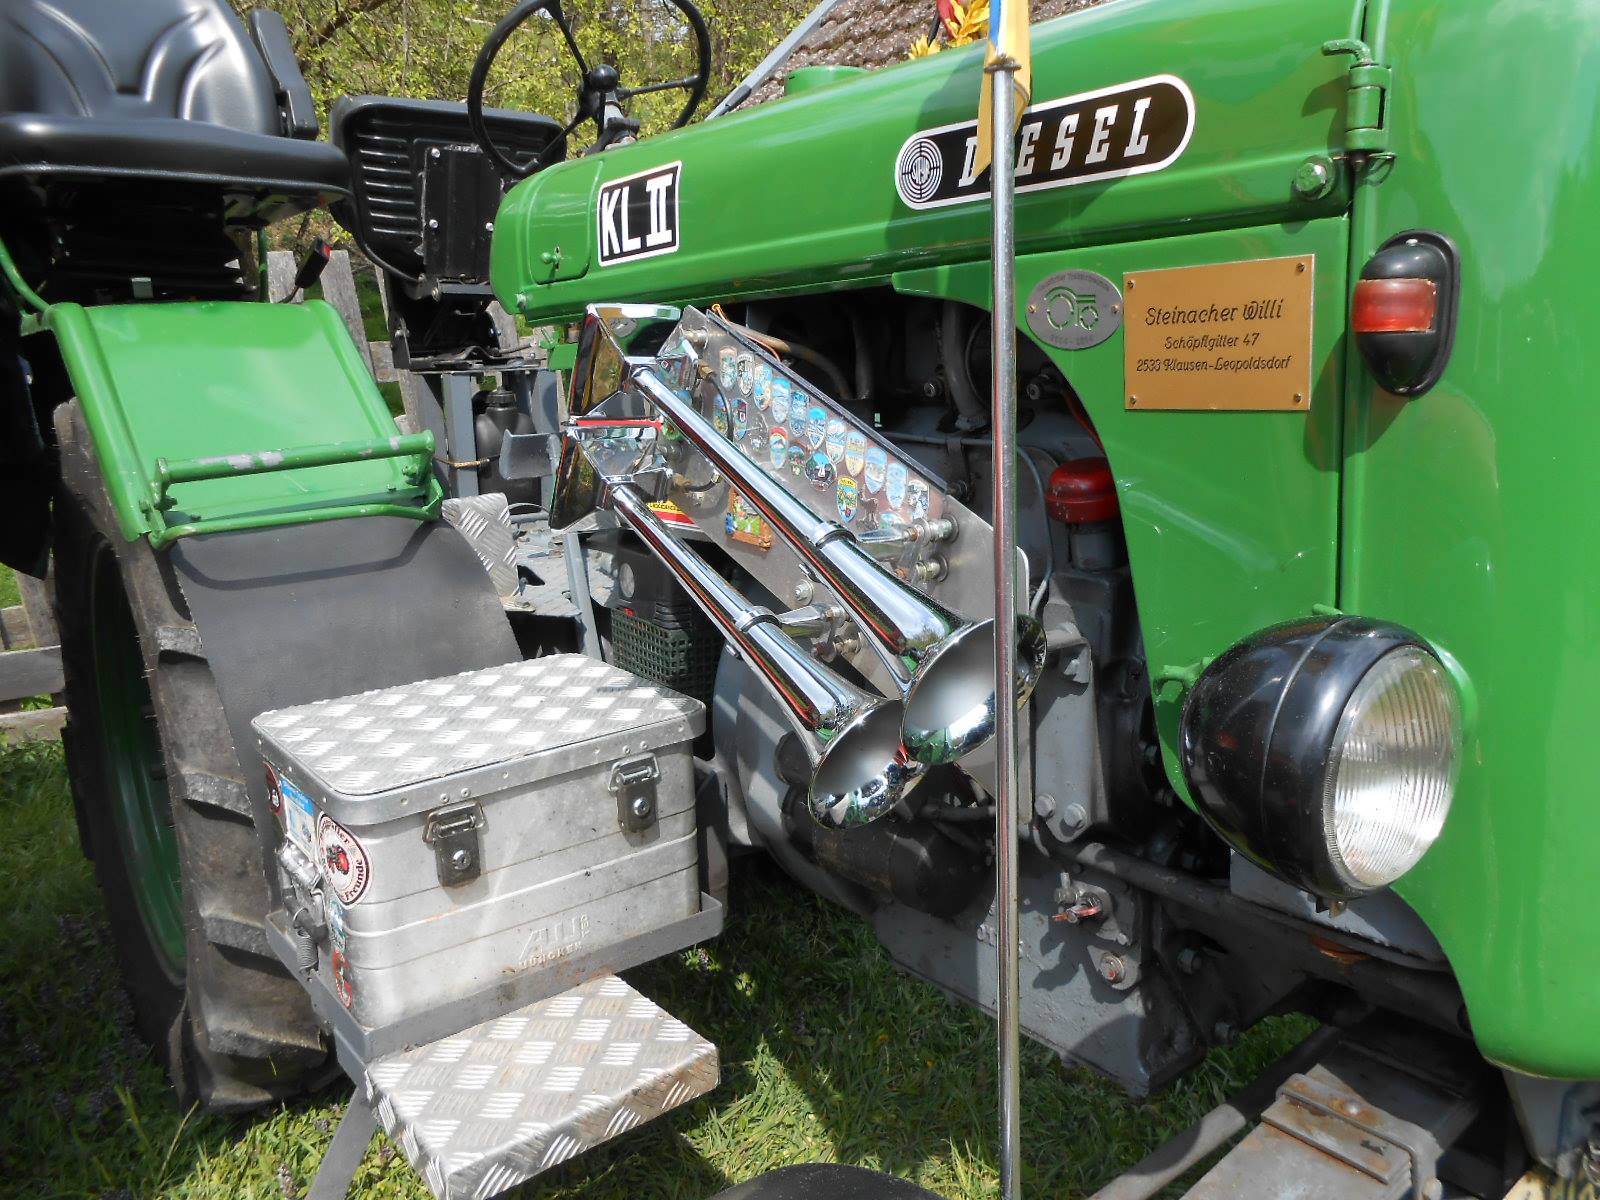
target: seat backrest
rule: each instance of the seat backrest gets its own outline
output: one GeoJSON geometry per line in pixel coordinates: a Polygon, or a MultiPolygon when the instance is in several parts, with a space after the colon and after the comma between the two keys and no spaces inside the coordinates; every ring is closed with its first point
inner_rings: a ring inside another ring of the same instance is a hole
{"type": "Polygon", "coordinates": [[[250,133],[279,134],[283,127],[274,81],[244,26],[225,0],[0,0],[0,112],[34,113],[115,120],[149,117],[203,121],[250,133]]]}

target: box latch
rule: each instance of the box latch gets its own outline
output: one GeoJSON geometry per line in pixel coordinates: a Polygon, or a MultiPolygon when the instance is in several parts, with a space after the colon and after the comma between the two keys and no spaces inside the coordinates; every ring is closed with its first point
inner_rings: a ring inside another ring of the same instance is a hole
{"type": "Polygon", "coordinates": [[[424,832],[425,841],[433,846],[439,883],[445,887],[457,886],[478,878],[481,873],[481,853],[479,831],[484,826],[484,816],[480,805],[474,802],[435,810],[428,815],[424,832]]]}
{"type": "Polygon", "coordinates": [[[617,762],[612,769],[609,788],[617,800],[619,823],[624,830],[634,832],[646,830],[656,823],[657,815],[656,783],[661,778],[657,761],[653,753],[617,762]]]}

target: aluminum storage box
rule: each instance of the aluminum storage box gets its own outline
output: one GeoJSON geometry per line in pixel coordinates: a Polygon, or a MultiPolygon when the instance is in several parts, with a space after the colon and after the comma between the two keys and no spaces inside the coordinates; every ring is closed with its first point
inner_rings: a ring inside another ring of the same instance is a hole
{"type": "MultiPolygon", "coordinates": [[[[279,828],[278,862],[285,864],[285,905],[288,921],[313,932],[319,972],[362,1028],[389,1026],[468,998],[528,991],[506,983],[581,961],[604,947],[681,922],[700,911],[690,740],[704,728],[701,704],[592,658],[568,653],[266,713],[254,720],[279,828]]],[[[565,990],[578,980],[563,978],[551,991],[565,990]]]]}

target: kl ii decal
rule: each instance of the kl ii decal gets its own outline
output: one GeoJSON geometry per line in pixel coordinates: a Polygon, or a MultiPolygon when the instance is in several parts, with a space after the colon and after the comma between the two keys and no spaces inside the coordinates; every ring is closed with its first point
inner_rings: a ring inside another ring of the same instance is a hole
{"type": "MultiPolygon", "coordinates": [[[[1159,171],[1176,161],[1188,145],[1195,123],[1194,99],[1188,85],[1174,75],[1159,75],[1033,105],[1022,113],[1016,137],[1015,182],[1018,194],[1159,171]]],[[[989,169],[975,170],[977,122],[968,121],[915,132],[902,146],[895,165],[895,185],[900,198],[911,209],[930,209],[989,197],[989,169]]]]}
{"type": "Polygon", "coordinates": [[[601,184],[597,198],[597,219],[600,267],[618,263],[673,253],[679,248],[679,184],[682,162],[675,162],[601,184]]]}

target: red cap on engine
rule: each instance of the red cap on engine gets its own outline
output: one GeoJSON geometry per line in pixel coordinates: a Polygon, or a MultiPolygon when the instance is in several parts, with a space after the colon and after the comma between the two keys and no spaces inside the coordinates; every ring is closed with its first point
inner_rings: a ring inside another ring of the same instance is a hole
{"type": "Polygon", "coordinates": [[[1118,515],[1119,507],[1114,478],[1106,460],[1098,458],[1085,458],[1068,461],[1056,468],[1050,476],[1046,496],[1046,510],[1052,519],[1067,524],[1083,524],[1114,519],[1118,515]]]}

